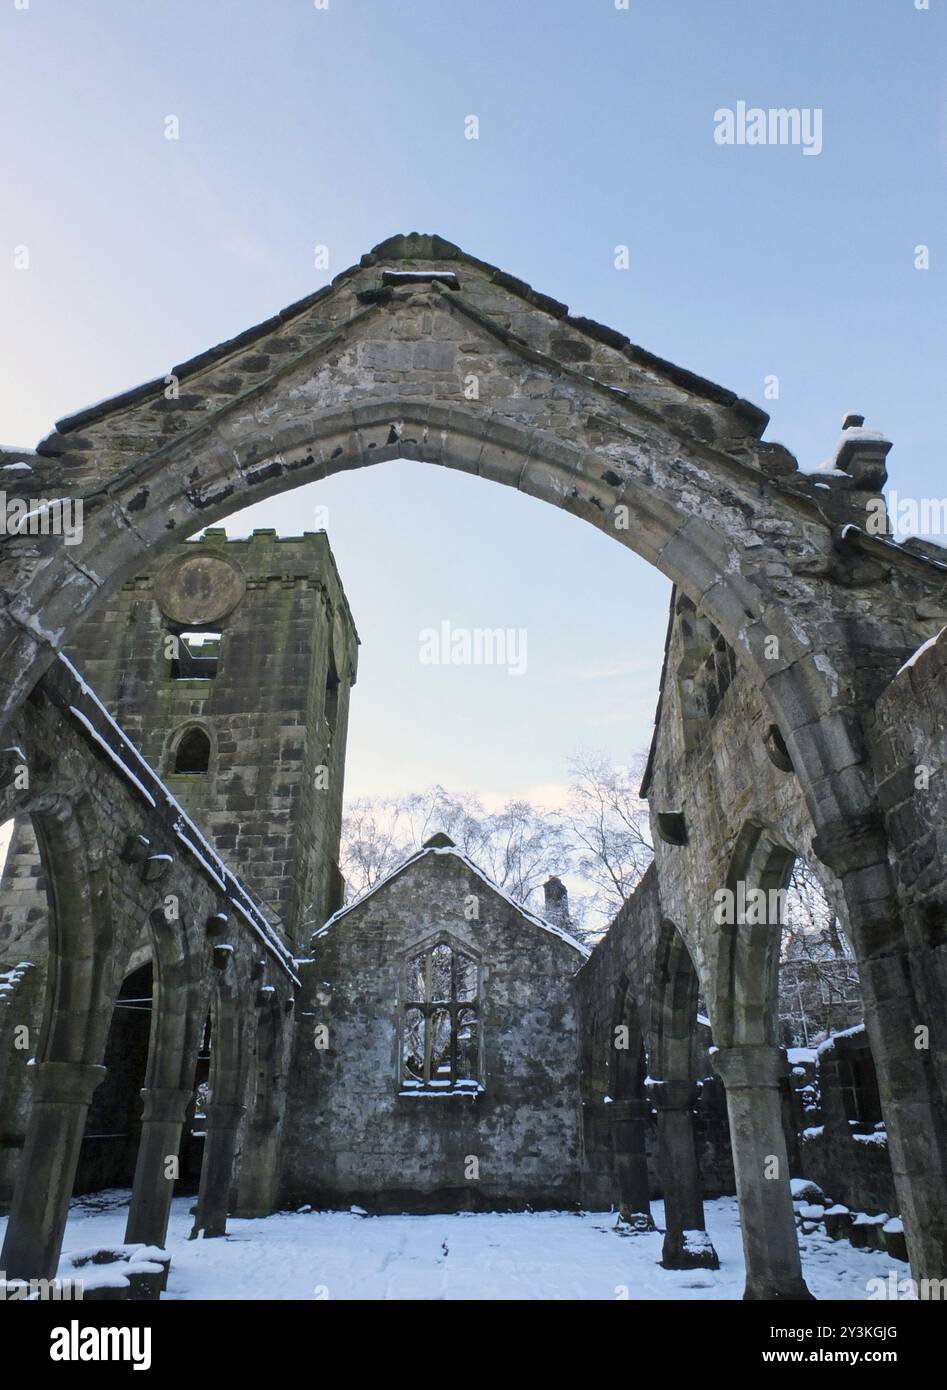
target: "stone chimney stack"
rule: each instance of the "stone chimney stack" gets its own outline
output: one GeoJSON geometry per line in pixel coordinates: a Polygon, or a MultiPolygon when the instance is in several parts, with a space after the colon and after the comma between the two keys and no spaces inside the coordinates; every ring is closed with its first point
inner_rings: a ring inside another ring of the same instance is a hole
{"type": "Polygon", "coordinates": [[[565,886],[557,876],[552,876],[543,885],[545,898],[544,917],[551,923],[565,930],[569,930],[571,926],[569,909],[568,892],[565,886]]]}

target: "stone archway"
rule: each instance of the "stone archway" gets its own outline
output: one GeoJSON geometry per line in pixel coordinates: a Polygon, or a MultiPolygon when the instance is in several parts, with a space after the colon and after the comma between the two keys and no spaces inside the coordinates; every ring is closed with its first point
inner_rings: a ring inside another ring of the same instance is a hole
{"type": "Polygon", "coordinates": [[[75,1195],[132,1186],[142,1129],[141,1098],[147,1065],[154,998],[153,963],[149,960],[127,972],[116,995],[102,1061],[105,1072],[104,1080],[92,1096],[79,1155],[73,1189],[75,1195]]]}
{"type": "MultiPolygon", "coordinates": [[[[862,530],[869,504],[878,503],[887,444],[849,449],[840,471],[815,482],[782,446],[760,442],[766,415],[730,393],[631,344],[622,334],[569,314],[566,307],[438,237],[390,238],[315,295],[144,386],[68,419],[33,453],[19,452],[36,516],[48,516],[50,498],[84,505],[82,538],[77,545],[47,534],[9,538],[0,559],[0,721],[9,720],[79,623],[142,563],[231,511],[339,471],[406,456],[501,482],[575,513],[649,561],[675,583],[751,672],[809,809],[815,850],[841,881],[860,964],[910,956],[871,768],[864,721],[878,692],[928,633],[915,602],[931,590],[923,565],[862,530]],[[877,614],[866,633],[862,590],[868,589],[877,614]]],[[[910,1055],[911,1030],[917,1019],[917,983],[901,981],[893,1001],[872,999],[873,969],[867,969],[866,1012],[883,1087],[904,1106],[888,1106],[902,1185],[902,1205],[918,1275],[940,1276],[945,1252],[945,1216],[938,1175],[917,1185],[935,1133],[944,1168],[943,1097],[924,1061],[910,1055]]]]}
{"type": "Polygon", "coordinates": [[[15,1184],[10,1219],[0,1261],[8,1277],[50,1277],[55,1272],[88,1111],[94,1091],[105,1077],[103,1057],[116,993],[123,974],[114,927],[108,876],[98,855],[97,812],[91,797],[38,799],[30,810],[46,875],[49,910],[48,981],[35,1065],[31,1068],[32,1105],[15,1184]]]}
{"type": "MultiPolygon", "coordinates": [[[[56,646],[66,641],[100,594],[133,575],[144,551],[154,554],[242,506],[339,471],[393,458],[416,458],[499,481],[575,513],[650,561],[694,600],[767,686],[786,738],[798,722],[814,723],[831,708],[830,677],[810,662],[828,648],[798,620],[787,622],[785,597],[767,575],[775,551],[809,563],[805,577],[789,582],[807,608],[833,555],[832,524],[814,487],[783,448],[759,442],[766,415],[722,389],[632,346],[621,334],[567,314],[565,307],[435,237],[394,237],[308,300],[154,382],[64,421],[33,457],[33,485],[84,501],[83,542],[68,547],[51,538],[14,541],[8,565],[12,601],[3,613],[2,648],[10,657],[3,714],[17,705],[56,646]],[[764,642],[778,636],[779,657],[764,658],[764,642]]],[[[831,775],[821,748],[796,749],[812,778],[831,775]]]]}
{"type": "Polygon", "coordinates": [[[103,596],[136,573],[144,552],[153,555],[242,506],[343,470],[405,456],[476,474],[563,507],[650,561],[692,599],[757,676],[828,846],[842,839],[852,815],[870,816],[871,795],[853,772],[864,762],[850,713],[856,664],[843,631],[826,620],[837,603],[835,534],[841,521],[861,522],[870,493],[862,482],[825,500],[783,447],[759,442],[767,416],[732,393],[637,348],[619,333],[568,313],[564,306],[436,237],[411,235],[384,242],[324,290],[157,380],[65,420],[31,457],[31,489],[83,502],[82,544],[67,545],[53,537],[18,538],[7,544],[0,576],[11,598],[0,614],[0,653],[9,676],[0,687],[0,721],[13,713],[52,656],[103,596]]]}
{"type": "Polygon", "coordinates": [[[717,1050],[713,1064],[725,1083],[747,1275],[746,1298],[797,1299],[811,1297],[803,1280],[790,1184],[789,1158],[785,1138],[780,1087],[787,1070],[785,1055],[777,1046],[777,990],[782,918],[780,894],[788,882],[796,855],[759,826],[749,822],[738,835],[727,876],[727,915],[732,919],[722,925],[715,942],[717,949],[710,1006],[717,1050]],[[766,895],[756,902],[750,894],[766,895]]]}
{"type": "Polygon", "coordinates": [[[777,1041],[777,990],[782,919],[779,913],[780,894],[787,888],[796,856],[793,850],[779,843],[762,827],[749,821],[737,836],[725,885],[734,905],[734,919],[723,922],[714,940],[715,954],[712,971],[713,995],[709,1002],[716,1043],[721,1047],[753,1046],[775,1048],[777,1041]],[[741,902],[753,893],[766,895],[741,909],[741,902]]]}
{"type": "Polygon", "coordinates": [[[661,924],[655,951],[651,1008],[652,1070],[655,1076],[648,1090],[657,1114],[660,1165],[665,1209],[665,1235],[661,1261],[667,1268],[719,1267],[719,1258],[706,1231],[701,1180],[695,1140],[694,1113],[697,1097],[695,1054],[697,1011],[701,983],[682,934],[667,918],[661,924]]]}
{"type": "Polygon", "coordinates": [[[645,1097],[645,1079],[647,1068],[644,1042],[634,990],[626,976],[619,980],[613,1007],[609,1054],[609,1114],[615,1170],[619,1195],[619,1222],[638,1230],[652,1230],[654,1226],[650,1205],[649,1180],[645,1139],[645,1126],[649,1105],[645,1097]]]}
{"type": "Polygon", "coordinates": [[[200,1041],[204,984],[204,959],[207,948],[189,917],[170,921],[159,911],[148,918],[155,966],[155,989],[147,1065],[142,1094],[143,1107],[142,1126],[126,1230],[126,1242],[163,1246],[166,1238],[186,1112],[193,1095],[193,1074],[200,1041]]]}

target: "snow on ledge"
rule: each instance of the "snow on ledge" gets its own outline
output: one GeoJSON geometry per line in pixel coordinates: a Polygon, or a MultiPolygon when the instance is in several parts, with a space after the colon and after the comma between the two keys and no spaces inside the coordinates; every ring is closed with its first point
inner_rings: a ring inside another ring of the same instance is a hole
{"type": "Polygon", "coordinates": [[[116,722],[97,695],[66,656],[61,652],[58,657],[85,698],[135,764],[137,770],[132,769],[117,748],[113,748],[91,720],[72,703],[68,710],[100,749],[105,752],[123,776],[153,808],[159,809],[154,791],[158,793],[173,818],[172,831],[186,851],[209,875],[247,921],[252,931],[279,960],[294,982],[298,984],[293,968],[293,957],[259,906],[240,880],[226,865],[135,745],[116,722]]]}
{"type": "Polygon", "coordinates": [[[866,1032],[865,1025],[862,1023],[841,1031],[832,1034],[820,1044],[816,1051],[816,1055],[820,1057],[833,1049],[837,1039],[843,1039],[857,1036],[866,1032]]]}
{"type": "Polygon", "coordinates": [[[116,750],[101,735],[89,719],[75,706],[70,705],[69,712],[81,723],[98,747],[104,751],[126,780],[130,782],[148,803],[152,808],[156,808],[157,804],[155,799],[123,761],[116,750]]]}
{"type": "Polygon", "coordinates": [[[896,673],[895,678],[906,670],[914,666],[925,653],[936,645],[947,630],[947,626],[945,626],[934,636],[930,638],[921,645],[906,662],[903,663],[896,673]]]}

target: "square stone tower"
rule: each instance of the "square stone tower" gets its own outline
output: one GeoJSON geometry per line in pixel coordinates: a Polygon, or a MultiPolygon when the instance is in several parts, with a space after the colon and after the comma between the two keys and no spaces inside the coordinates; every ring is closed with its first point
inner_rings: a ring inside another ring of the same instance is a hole
{"type": "MultiPolygon", "coordinates": [[[[325,532],[284,539],[271,530],[255,530],[249,539],[228,540],[224,529],[209,529],[198,541],[184,541],[154,568],[126,583],[86,625],[66,653],[224,859],[278,915],[296,948],[341,904],[343,887],[338,865],[349,691],[356,678],[358,638],[325,532]]],[[[30,826],[18,826],[4,880],[40,873],[30,826]]]]}
{"type": "Polygon", "coordinates": [[[224,529],[211,529],[197,542],[185,542],[153,572],[129,582],[84,631],[74,654],[78,667],[228,863],[278,914],[297,947],[342,903],[342,884],[337,862],[340,831],[349,694],[356,677],[358,638],[327,538],[323,532],[282,539],[273,530],[255,530],[249,539],[228,540],[224,529]]]}

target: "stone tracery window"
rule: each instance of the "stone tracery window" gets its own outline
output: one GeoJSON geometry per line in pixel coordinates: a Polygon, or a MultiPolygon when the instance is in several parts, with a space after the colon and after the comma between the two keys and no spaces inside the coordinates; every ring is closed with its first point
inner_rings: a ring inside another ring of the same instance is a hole
{"type": "Polygon", "coordinates": [[[685,749],[690,752],[700,741],[736,674],[737,666],[735,654],[716,627],[696,611],[695,604],[684,595],[679,595],[675,609],[678,618],[682,656],[677,668],[677,676],[685,749]]]}
{"type": "Polygon", "coordinates": [[[437,1093],[468,1092],[480,1090],[480,1026],[479,971],[477,961],[445,940],[410,956],[406,963],[402,1042],[401,1084],[404,1091],[424,1090],[437,1093]]]}

